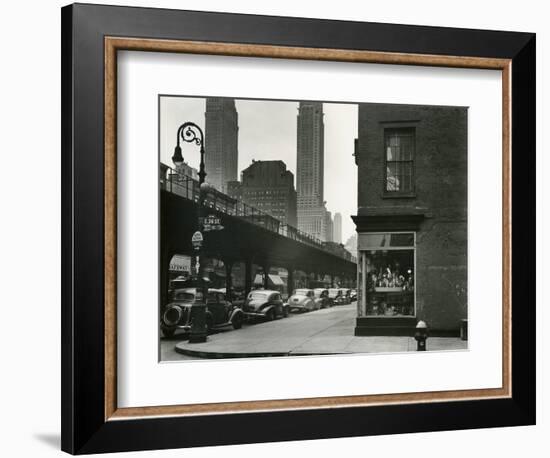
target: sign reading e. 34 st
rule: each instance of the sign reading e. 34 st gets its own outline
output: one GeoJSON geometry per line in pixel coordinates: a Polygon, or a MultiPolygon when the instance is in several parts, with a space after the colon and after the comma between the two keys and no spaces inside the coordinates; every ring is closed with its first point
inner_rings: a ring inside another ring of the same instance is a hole
{"type": "Polygon", "coordinates": [[[221,218],[215,215],[209,215],[206,217],[202,218],[202,223],[204,232],[212,231],[221,230],[225,228],[221,224],[221,218]]]}

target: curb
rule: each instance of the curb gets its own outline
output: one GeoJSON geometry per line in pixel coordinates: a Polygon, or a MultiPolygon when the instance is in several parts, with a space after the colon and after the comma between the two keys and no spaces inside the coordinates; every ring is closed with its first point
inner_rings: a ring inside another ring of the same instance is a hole
{"type": "Polygon", "coordinates": [[[218,359],[241,358],[255,358],[272,357],[295,356],[314,356],[346,354],[344,353],[302,352],[297,352],[295,353],[291,351],[285,352],[222,352],[199,350],[195,350],[184,347],[180,347],[177,343],[174,348],[176,352],[184,355],[206,359],[218,359]]]}

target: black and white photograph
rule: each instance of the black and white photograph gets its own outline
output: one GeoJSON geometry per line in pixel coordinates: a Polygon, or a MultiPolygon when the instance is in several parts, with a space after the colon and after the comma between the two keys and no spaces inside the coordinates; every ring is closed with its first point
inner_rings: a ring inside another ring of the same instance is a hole
{"type": "Polygon", "coordinates": [[[84,3],[32,0],[5,3],[2,17],[3,77],[2,232],[2,420],[1,457],[57,458],[60,454],[126,457],[243,458],[391,456],[423,457],[432,452],[451,458],[475,457],[488,448],[497,458],[540,457],[548,449],[550,397],[546,395],[550,342],[544,332],[550,265],[549,161],[544,146],[550,99],[543,68],[549,69],[550,32],[543,2],[464,2],[442,5],[434,0],[379,2],[335,2],[184,0],[94,0],[84,3]]]}
{"type": "Polygon", "coordinates": [[[161,362],[234,358],[290,357],[365,353],[401,353],[423,351],[463,351],[468,350],[468,107],[303,100],[282,100],[158,94],[159,196],[159,358],[161,362]]]}

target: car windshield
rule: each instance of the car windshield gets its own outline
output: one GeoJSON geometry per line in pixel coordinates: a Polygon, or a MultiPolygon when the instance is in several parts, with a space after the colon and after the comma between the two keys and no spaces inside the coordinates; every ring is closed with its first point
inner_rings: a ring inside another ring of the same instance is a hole
{"type": "Polygon", "coordinates": [[[175,301],[188,302],[193,302],[195,297],[193,293],[188,292],[184,291],[176,291],[173,298],[175,301]]]}
{"type": "Polygon", "coordinates": [[[184,288],[187,286],[189,286],[189,281],[187,280],[173,280],[170,282],[172,290],[173,289],[184,288]]]}
{"type": "Polygon", "coordinates": [[[267,297],[267,293],[263,292],[251,292],[248,297],[253,300],[265,300],[267,297]]]}
{"type": "Polygon", "coordinates": [[[308,295],[309,290],[307,289],[298,289],[293,293],[296,295],[308,295]]]}

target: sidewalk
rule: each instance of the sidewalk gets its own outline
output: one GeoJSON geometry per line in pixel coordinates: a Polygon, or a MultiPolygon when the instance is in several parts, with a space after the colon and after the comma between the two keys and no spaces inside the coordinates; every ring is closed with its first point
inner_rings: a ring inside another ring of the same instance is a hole
{"type": "MultiPolygon", "coordinates": [[[[410,337],[357,337],[353,335],[356,315],[356,305],[354,304],[329,308],[268,322],[251,325],[239,330],[233,330],[210,335],[207,342],[198,344],[190,344],[186,340],[175,345],[176,352],[190,356],[204,358],[234,358],[313,355],[353,353],[375,353],[416,351],[416,341],[410,337]]],[[[434,338],[427,339],[427,351],[456,350],[467,350],[467,342],[456,338],[434,338]]]]}

